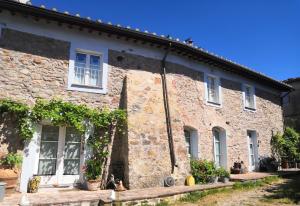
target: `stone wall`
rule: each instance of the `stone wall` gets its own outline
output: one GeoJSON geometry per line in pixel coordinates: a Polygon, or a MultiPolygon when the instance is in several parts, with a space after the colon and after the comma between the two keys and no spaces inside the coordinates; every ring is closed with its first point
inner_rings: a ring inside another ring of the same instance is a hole
{"type": "MultiPolygon", "coordinates": [[[[111,165],[111,171],[120,175],[125,181],[125,185],[130,188],[141,188],[162,185],[165,177],[171,175],[176,178],[176,184],[183,184],[185,177],[190,173],[189,160],[185,145],[184,128],[191,128],[197,132],[199,139],[199,157],[213,160],[213,145],[212,128],[217,127],[226,131],[227,145],[228,167],[232,166],[234,161],[243,160],[248,166],[247,130],[255,130],[258,135],[260,156],[270,155],[270,139],[273,132],[282,131],[283,125],[279,94],[275,95],[262,89],[256,89],[257,112],[244,111],[242,98],[241,83],[221,78],[223,104],[220,108],[207,105],[205,101],[204,74],[181,65],[167,62],[167,81],[169,96],[171,119],[173,130],[175,153],[178,166],[172,175],[171,168],[169,146],[167,137],[160,71],[161,61],[117,51],[109,50],[109,67],[108,94],[99,94],[71,91],[67,91],[67,81],[70,43],[15,31],[8,29],[3,29],[0,41],[0,97],[7,97],[33,104],[38,97],[49,99],[56,97],[75,103],[83,103],[93,107],[127,108],[128,114],[128,134],[121,138],[116,138],[113,147],[112,161],[116,166],[111,165]]],[[[2,132],[1,139],[7,140],[9,135],[2,132]]],[[[211,68],[212,73],[216,68],[211,68]]]]}
{"type": "MultiPolygon", "coordinates": [[[[177,64],[167,63],[167,80],[172,122],[175,150],[178,167],[173,175],[171,173],[170,156],[166,128],[160,71],[160,61],[134,55],[119,53],[125,59],[114,66],[127,69],[127,107],[128,111],[129,177],[129,188],[138,188],[162,185],[164,177],[171,175],[175,177],[178,184],[183,184],[186,176],[189,172],[189,160],[184,141],[184,127],[191,128],[197,131],[199,139],[199,157],[213,160],[213,143],[212,128],[219,127],[226,131],[227,141],[227,168],[231,167],[234,161],[244,161],[248,167],[249,162],[247,136],[247,129],[256,131],[260,143],[258,150],[259,156],[270,156],[270,141],[272,132],[282,131],[283,124],[279,93],[275,95],[262,89],[256,89],[256,96],[257,112],[245,111],[243,107],[242,90],[242,83],[221,78],[223,104],[221,108],[210,106],[205,103],[204,74],[177,64]]],[[[112,53],[117,56],[117,51],[112,53]]]]}
{"type": "MultiPolygon", "coordinates": [[[[30,34],[9,29],[2,29],[2,34],[0,40],[0,94],[1,98],[8,98],[23,102],[32,105],[39,98],[48,99],[57,98],[72,102],[76,104],[84,104],[94,108],[101,108],[106,107],[113,108],[124,107],[123,90],[125,73],[121,68],[110,67],[109,72],[108,95],[71,91],[67,91],[67,82],[69,63],[70,43],[67,42],[30,34]]],[[[23,145],[18,136],[14,121],[8,121],[2,117],[0,124],[0,140],[1,142],[0,152],[3,156],[9,152],[21,151],[23,145]]],[[[112,156],[118,167],[124,165],[123,161],[123,157],[118,149],[124,140],[121,137],[115,138],[112,156]]],[[[110,62],[117,61],[109,57],[110,62]]],[[[124,174],[119,175],[124,177],[124,174]]]]}

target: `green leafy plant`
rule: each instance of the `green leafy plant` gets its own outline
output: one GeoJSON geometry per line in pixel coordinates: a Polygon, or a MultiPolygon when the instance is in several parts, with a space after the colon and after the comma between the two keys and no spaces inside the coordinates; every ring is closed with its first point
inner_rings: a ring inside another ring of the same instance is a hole
{"type": "Polygon", "coordinates": [[[41,177],[39,176],[35,176],[31,178],[28,183],[28,192],[30,193],[34,193],[38,192],[39,186],[41,181],[41,177]]]}
{"type": "Polygon", "coordinates": [[[22,161],[22,156],[20,154],[16,153],[9,153],[1,160],[1,164],[7,166],[8,166],[12,169],[16,167],[19,167],[21,165],[22,161]]]}
{"type": "Polygon", "coordinates": [[[222,167],[218,168],[216,172],[219,177],[222,177],[229,178],[230,176],[229,172],[228,172],[225,168],[222,167]]]}
{"type": "Polygon", "coordinates": [[[278,133],[272,137],[271,141],[272,153],[277,159],[293,161],[294,160],[300,160],[300,136],[294,129],[287,127],[282,135],[278,133]]]}
{"type": "Polygon", "coordinates": [[[208,183],[212,177],[216,177],[217,175],[217,170],[215,165],[214,162],[206,160],[191,160],[191,170],[192,174],[195,179],[196,184],[203,183],[208,183]]]}
{"type": "Polygon", "coordinates": [[[80,133],[84,133],[93,126],[95,133],[89,137],[88,142],[89,146],[92,150],[92,157],[86,162],[85,171],[86,178],[89,180],[98,180],[102,172],[103,163],[108,155],[107,147],[112,135],[112,131],[116,130],[120,133],[124,133],[126,118],[126,112],[121,109],[110,110],[106,109],[93,109],[89,108],[85,105],[79,104],[79,105],[68,102],[64,102],[61,100],[53,99],[49,101],[38,99],[35,105],[31,108],[24,104],[10,100],[2,99],[4,100],[0,100],[0,113],[2,114],[9,113],[17,116],[20,136],[25,140],[30,140],[34,133],[34,126],[44,120],[49,120],[53,125],[60,126],[66,126],[75,128],[80,133]]]}
{"type": "MultiPolygon", "coordinates": [[[[6,99],[2,99],[0,102],[0,113],[2,114],[9,113],[17,116],[18,122],[19,133],[22,138],[26,140],[31,139],[33,135],[34,131],[34,125],[39,123],[42,120],[50,120],[53,125],[62,126],[68,126],[76,128],[79,132],[84,133],[87,129],[87,125],[93,125],[108,130],[111,124],[124,124],[126,121],[126,114],[125,110],[117,109],[110,111],[107,109],[91,109],[84,105],[78,105],[68,102],[64,102],[61,100],[53,99],[49,101],[38,99],[35,105],[31,108],[26,105],[22,103],[6,99]]],[[[117,128],[123,128],[122,126],[117,128]]]]}

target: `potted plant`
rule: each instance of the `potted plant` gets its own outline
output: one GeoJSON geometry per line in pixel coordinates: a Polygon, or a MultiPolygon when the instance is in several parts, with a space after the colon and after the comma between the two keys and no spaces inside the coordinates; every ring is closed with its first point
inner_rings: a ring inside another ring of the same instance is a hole
{"type": "Polygon", "coordinates": [[[195,179],[196,184],[203,183],[201,184],[209,183],[213,183],[217,181],[218,179],[218,177],[216,173],[216,167],[214,163],[214,162],[206,160],[191,160],[191,172],[193,176],[195,179]]]}
{"type": "Polygon", "coordinates": [[[209,175],[209,183],[218,183],[218,180],[219,178],[215,170],[214,172],[209,175]]]}
{"type": "Polygon", "coordinates": [[[220,168],[219,168],[217,172],[218,172],[219,180],[224,183],[228,183],[229,182],[229,178],[230,176],[229,172],[222,167],[220,168]]]}
{"type": "Polygon", "coordinates": [[[41,177],[39,176],[34,176],[29,180],[28,185],[28,192],[30,193],[34,193],[38,192],[39,187],[41,179],[41,177]]]}
{"type": "Polygon", "coordinates": [[[22,157],[20,154],[14,153],[9,153],[3,158],[2,159],[0,163],[1,164],[0,171],[0,182],[5,182],[6,184],[6,189],[12,189],[16,187],[17,185],[18,176],[19,172],[19,168],[22,162],[22,157]]]}
{"type": "Polygon", "coordinates": [[[102,170],[102,163],[96,159],[91,159],[87,160],[87,161],[84,169],[85,173],[87,189],[91,191],[96,191],[100,187],[102,170]]]}

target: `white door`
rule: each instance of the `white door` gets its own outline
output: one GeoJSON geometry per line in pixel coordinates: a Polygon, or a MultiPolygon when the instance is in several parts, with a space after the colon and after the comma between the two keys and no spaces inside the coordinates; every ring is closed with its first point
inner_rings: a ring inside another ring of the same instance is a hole
{"type": "Polygon", "coordinates": [[[75,183],[79,181],[79,177],[81,164],[82,144],[82,135],[78,134],[75,129],[63,127],[53,126],[47,125],[43,125],[40,140],[40,147],[38,167],[37,175],[41,176],[41,185],[59,185],[70,184],[75,183]]]}
{"type": "Polygon", "coordinates": [[[257,151],[256,138],[254,132],[248,132],[248,136],[249,150],[249,171],[254,171],[257,163],[257,151]]]}

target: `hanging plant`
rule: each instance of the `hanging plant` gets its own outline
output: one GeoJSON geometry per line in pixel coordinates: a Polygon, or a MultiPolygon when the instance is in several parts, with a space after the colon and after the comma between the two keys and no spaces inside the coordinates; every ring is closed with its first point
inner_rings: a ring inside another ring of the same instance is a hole
{"type": "Polygon", "coordinates": [[[116,109],[111,111],[107,109],[103,109],[101,110],[88,108],[87,106],[82,104],[78,105],[68,102],[64,102],[61,100],[53,99],[49,101],[39,99],[36,103],[32,108],[22,103],[6,99],[2,99],[0,102],[0,113],[3,114],[8,113],[16,115],[18,121],[18,125],[19,133],[22,139],[26,140],[30,140],[33,136],[34,132],[34,125],[38,123],[43,120],[50,120],[53,125],[60,126],[65,126],[74,127],[77,131],[81,133],[85,133],[89,124],[94,125],[95,128],[99,128],[108,132],[110,125],[121,125],[117,128],[123,129],[122,125],[126,122],[126,112],[121,109],[116,109]]]}

